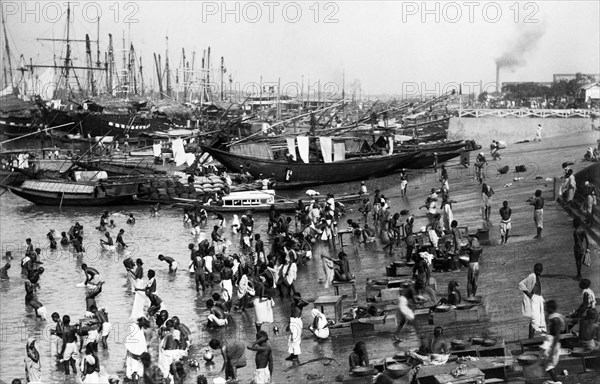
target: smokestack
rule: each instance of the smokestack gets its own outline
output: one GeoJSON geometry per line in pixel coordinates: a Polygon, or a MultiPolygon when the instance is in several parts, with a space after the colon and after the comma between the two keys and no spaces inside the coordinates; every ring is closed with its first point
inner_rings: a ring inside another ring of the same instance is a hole
{"type": "Polygon", "coordinates": [[[500,65],[497,64],[496,69],[496,93],[499,94],[501,93],[500,82],[500,65]]]}

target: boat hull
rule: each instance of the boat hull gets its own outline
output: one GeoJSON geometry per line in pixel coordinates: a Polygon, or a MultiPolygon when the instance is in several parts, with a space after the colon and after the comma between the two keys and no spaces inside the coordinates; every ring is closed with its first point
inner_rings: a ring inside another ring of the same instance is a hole
{"type": "Polygon", "coordinates": [[[231,171],[239,172],[241,164],[255,179],[261,176],[273,178],[278,184],[278,188],[282,189],[288,168],[292,170],[292,176],[289,182],[298,183],[304,186],[308,185],[333,184],[359,180],[385,175],[399,168],[408,167],[411,161],[418,153],[386,155],[388,156],[376,156],[365,158],[358,158],[328,163],[313,163],[289,162],[263,159],[234,154],[210,147],[202,146],[203,150],[207,152],[231,171]]]}
{"type": "Polygon", "coordinates": [[[26,117],[19,117],[9,116],[7,117],[0,117],[0,132],[5,136],[10,138],[15,137],[19,137],[23,135],[38,132],[46,127],[36,118],[26,117]]]}
{"type": "Polygon", "coordinates": [[[57,126],[64,126],[59,130],[69,133],[80,133],[85,137],[109,136],[120,137],[124,137],[127,133],[131,138],[136,137],[143,132],[147,133],[152,131],[150,121],[145,118],[130,114],[106,114],[97,112],[79,111],[74,111],[51,109],[46,114],[46,121],[50,127],[57,126]],[[68,123],[74,123],[70,126],[68,123]]]}
{"type": "Polygon", "coordinates": [[[95,197],[92,195],[71,194],[65,193],[63,198],[62,192],[56,192],[34,191],[25,190],[16,187],[6,186],[11,192],[37,205],[46,206],[96,206],[119,205],[127,204],[133,200],[133,195],[121,196],[115,196],[95,197]]]}
{"type": "MultiPolygon", "coordinates": [[[[271,208],[271,204],[239,205],[232,205],[228,206],[222,205],[217,205],[203,204],[202,207],[208,212],[243,212],[247,211],[258,212],[268,212],[271,208]]],[[[281,212],[292,212],[296,210],[297,204],[297,200],[289,199],[277,199],[274,203],[275,209],[281,212]]],[[[337,203],[351,203],[369,197],[369,194],[347,194],[333,197],[337,203]]],[[[184,205],[193,205],[198,202],[197,200],[176,198],[175,201],[184,205]]],[[[304,204],[310,204],[310,199],[303,198],[302,200],[304,204]]],[[[317,196],[317,198],[322,197],[324,198],[324,196],[317,196]]]]}
{"type": "MultiPolygon", "coordinates": [[[[411,169],[418,169],[430,167],[434,165],[435,159],[436,156],[432,153],[423,153],[423,154],[416,156],[411,163],[411,169]]],[[[439,153],[437,156],[438,165],[443,163],[452,159],[460,156],[460,152],[449,152],[445,153],[439,153]]]]}

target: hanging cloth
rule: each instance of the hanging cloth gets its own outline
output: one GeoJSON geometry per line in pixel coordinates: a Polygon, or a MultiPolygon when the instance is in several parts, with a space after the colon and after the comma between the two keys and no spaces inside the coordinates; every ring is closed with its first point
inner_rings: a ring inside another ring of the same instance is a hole
{"type": "Polygon", "coordinates": [[[394,138],[393,136],[389,136],[388,139],[389,149],[389,153],[387,154],[391,155],[393,154],[394,146],[394,138]]]}
{"type": "Polygon", "coordinates": [[[186,161],[185,154],[185,150],[184,148],[182,139],[178,138],[172,141],[172,146],[173,156],[177,167],[178,166],[183,165],[186,161]]]}
{"type": "Polygon", "coordinates": [[[345,160],[346,148],[345,144],[344,142],[340,142],[338,143],[333,143],[334,155],[334,161],[340,161],[345,160]]]}
{"type": "Polygon", "coordinates": [[[319,137],[319,139],[321,150],[322,155],[325,163],[329,163],[332,162],[332,138],[330,137],[319,137]]]}
{"type": "Polygon", "coordinates": [[[309,137],[307,136],[298,136],[297,138],[298,148],[300,155],[300,157],[304,163],[309,163],[309,137]]]}
{"type": "Polygon", "coordinates": [[[287,144],[287,148],[292,157],[293,161],[296,161],[296,151],[295,138],[286,138],[287,144]]]}
{"type": "Polygon", "coordinates": [[[153,153],[154,157],[160,157],[161,155],[162,145],[159,143],[155,144],[153,144],[153,153]]]}

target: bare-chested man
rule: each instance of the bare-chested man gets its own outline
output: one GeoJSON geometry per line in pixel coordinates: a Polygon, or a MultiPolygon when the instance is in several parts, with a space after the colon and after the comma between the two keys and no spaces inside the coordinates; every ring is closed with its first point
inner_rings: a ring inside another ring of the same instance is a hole
{"type": "Polygon", "coordinates": [[[249,350],[256,351],[255,361],[256,367],[253,378],[253,382],[256,384],[267,384],[271,382],[271,380],[273,369],[273,357],[271,348],[267,342],[269,337],[265,331],[259,331],[257,334],[257,340],[252,345],[247,347],[249,350]]]}

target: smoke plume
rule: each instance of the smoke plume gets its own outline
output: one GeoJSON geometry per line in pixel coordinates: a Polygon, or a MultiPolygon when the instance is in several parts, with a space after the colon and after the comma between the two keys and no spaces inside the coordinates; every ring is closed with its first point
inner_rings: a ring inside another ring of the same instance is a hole
{"type": "Polygon", "coordinates": [[[545,33],[545,29],[543,25],[537,24],[535,26],[524,28],[519,31],[518,32],[513,44],[499,57],[495,61],[498,68],[515,68],[526,64],[526,60],[524,56],[536,48],[539,42],[545,33]]]}

